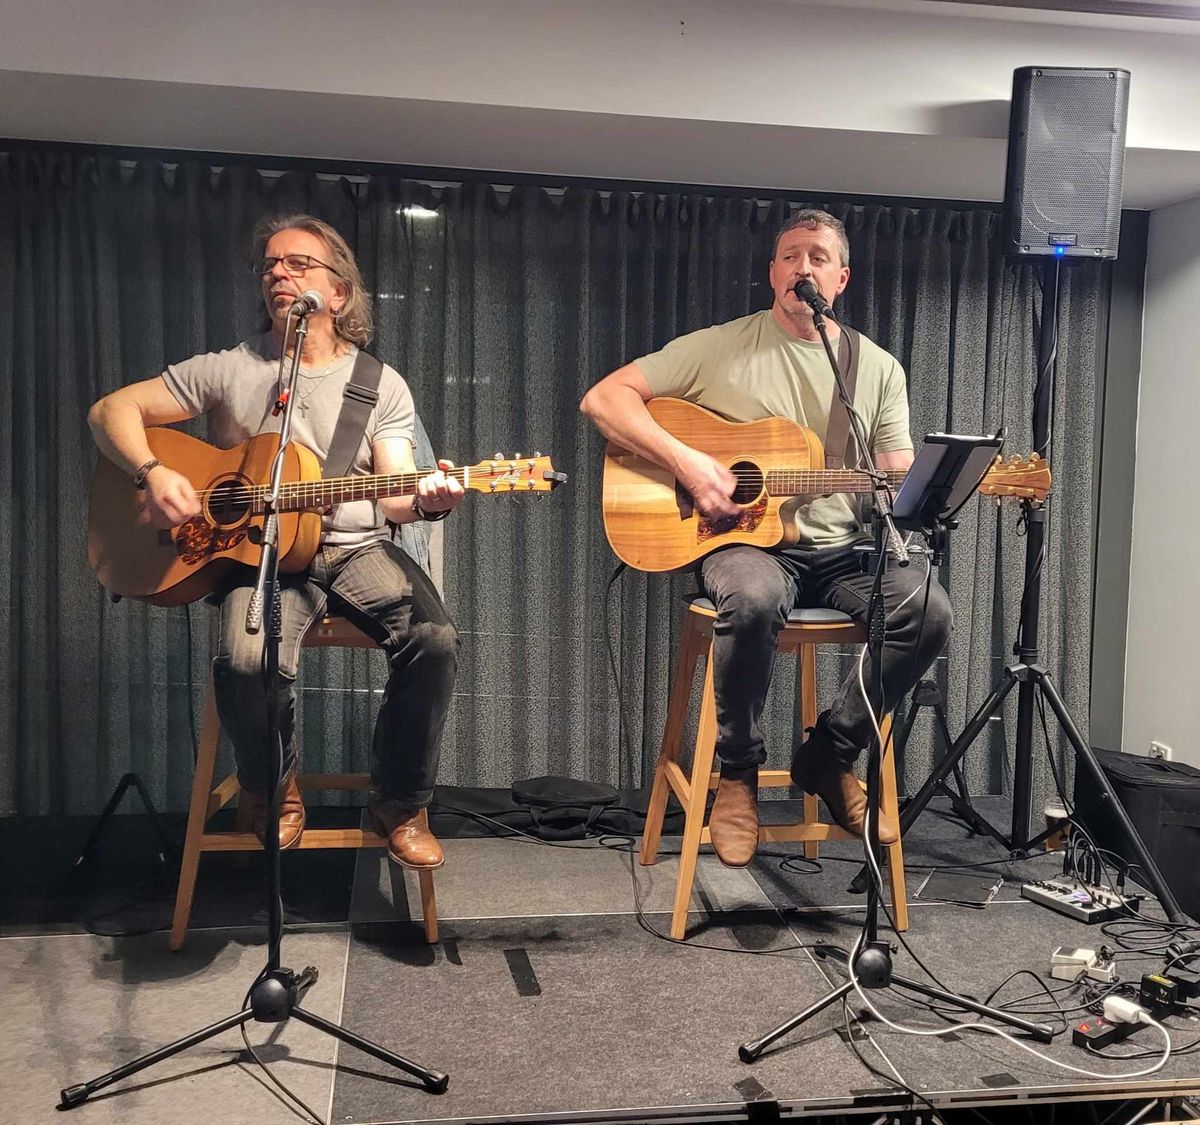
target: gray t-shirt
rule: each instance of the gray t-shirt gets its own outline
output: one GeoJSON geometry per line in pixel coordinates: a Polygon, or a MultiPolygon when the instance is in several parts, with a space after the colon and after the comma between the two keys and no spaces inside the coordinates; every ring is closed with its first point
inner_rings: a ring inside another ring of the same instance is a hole
{"type": "MultiPolygon", "coordinates": [[[[278,394],[279,350],[275,335],[268,331],[225,351],[202,354],[168,366],[161,377],[185,411],[207,415],[209,440],[221,448],[234,447],[259,433],[280,431],[282,417],[271,413],[278,394]]],[[[354,347],[328,367],[310,371],[301,365],[292,420],[292,439],[313,451],[323,466],[358,352],[354,347]]],[[[384,365],[379,387],[379,399],[369,416],[365,432],[348,474],[363,475],[373,472],[372,442],[396,437],[414,443],[414,406],[411,392],[402,377],[392,367],[384,365]]],[[[322,543],[333,546],[355,546],[389,534],[377,504],[367,499],[341,503],[323,518],[322,543]]]]}
{"type": "MultiPolygon", "coordinates": [[[[784,332],[769,309],[676,338],[661,350],[634,360],[654,395],[681,398],[711,410],[732,422],[751,422],[770,416],[785,417],[811,429],[824,442],[835,391],[833,374],[822,344],[796,338],[784,332]]],[[[905,375],[899,361],[862,335],[854,400],[873,453],[912,449],[905,375]]],[[[848,493],[787,502],[781,514],[793,521],[793,533],[801,546],[830,547],[844,545],[862,536],[862,505],[848,493]]],[[[858,464],[852,437],[847,444],[845,463],[850,466],[858,464]]]]}

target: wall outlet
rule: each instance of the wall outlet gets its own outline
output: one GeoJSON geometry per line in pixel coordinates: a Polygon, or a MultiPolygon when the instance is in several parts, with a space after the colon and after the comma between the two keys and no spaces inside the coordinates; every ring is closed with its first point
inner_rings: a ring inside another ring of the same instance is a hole
{"type": "Polygon", "coordinates": [[[1169,761],[1173,760],[1173,751],[1170,746],[1160,741],[1154,740],[1150,741],[1149,757],[1169,761]]]}

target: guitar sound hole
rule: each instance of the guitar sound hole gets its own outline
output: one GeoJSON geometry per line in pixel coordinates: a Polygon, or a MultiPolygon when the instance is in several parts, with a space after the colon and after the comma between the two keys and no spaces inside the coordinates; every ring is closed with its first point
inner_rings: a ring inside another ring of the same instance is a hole
{"type": "Polygon", "coordinates": [[[763,489],[763,475],[758,466],[752,463],[742,461],[731,466],[731,471],[738,477],[738,483],[732,497],[735,502],[741,504],[749,504],[757,498],[763,489]]]}
{"type": "Polygon", "coordinates": [[[226,527],[236,526],[246,519],[249,508],[249,496],[247,484],[244,480],[235,477],[223,481],[212,488],[207,505],[209,519],[215,526],[226,527]]]}

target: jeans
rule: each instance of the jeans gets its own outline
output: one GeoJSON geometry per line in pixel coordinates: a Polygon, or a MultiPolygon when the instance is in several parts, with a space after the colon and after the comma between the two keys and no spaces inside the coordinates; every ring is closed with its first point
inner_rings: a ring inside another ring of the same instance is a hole
{"type": "MultiPolygon", "coordinates": [[[[699,566],[700,586],[717,608],[711,655],[718,729],[717,751],[724,764],[735,769],[761,765],[767,757],[759,724],[776,657],[776,638],[793,607],[837,609],[865,625],[874,575],[860,571],[862,553],[846,547],[804,552],[795,548],[769,551],[750,546],[735,546],[708,555],[699,566]]],[[[902,569],[889,559],[883,583],[887,624],[882,654],[883,708],[889,711],[910,690],[947,643],[953,626],[948,596],[935,580],[930,583],[927,606],[924,593],[925,568],[916,563],[902,569]]],[[[819,717],[817,733],[822,743],[846,765],[851,765],[872,736],[873,726],[854,669],[846,679],[829,709],[819,717]]],[[[880,714],[870,654],[864,663],[864,678],[875,712],[880,714]]]]}
{"type": "MultiPolygon", "coordinates": [[[[432,580],[412,558],[388,540],[378,540],[359,547],[321,547],[309,569],[301,574],[280,576],[282,627],[278,720],[283,743],[283,777],[295,768],[296,752],[292,744],[295,701],[294,687],[302,639],[310,627],[329,610],[343,616],[379,642],[387,655],[390,672],[374,731],[372,761],[372,796],[414,811],[431,803],[436,776],[441,736],[456,677],[459,638],[432,580]]],[[[263,633],[253,637],[244,630],[256,572],[241,566],[216,594],[220,608],[220,636],[212,670],[219,717],[234,746],[240,784],[250,792],[264,793],[267,774],[267,703],[262,661],[263,633]]]]}

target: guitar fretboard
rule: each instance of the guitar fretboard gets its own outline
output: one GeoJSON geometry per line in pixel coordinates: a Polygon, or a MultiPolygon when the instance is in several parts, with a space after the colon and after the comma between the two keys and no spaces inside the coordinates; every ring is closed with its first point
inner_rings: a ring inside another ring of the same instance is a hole
{"type": "MultiPolygon", "coordinates": [[[[823,495],[837,493],[870,493],[873,489],[872,481],[864,471],[851,469],[837,470],[772,470],[767,473],[765,482],[767,492],[774,496],[805,495],[823,495]]],[[[890,487],[898,487],[907,473],[903,470],[889,470],[884,472],[890,487]]]]}
{"type": "MultiPolygon", "coordinates": [[[[281,486],[279,507],[281,511],[311,510],[357,500],[373,500],[386,497],[416,494],[418,481],[431,470],[420,472],[393,474],[380,474],[285,483],[281,486]]],[[[263,512],[268,492],[267,486],[256,486],[250,489],[250,509],[255,515],[263,512]]],[[[470,466],[466,466],[445,471],[445,476],[458,480],[464,487],[469,487],[470,466]]]]}

